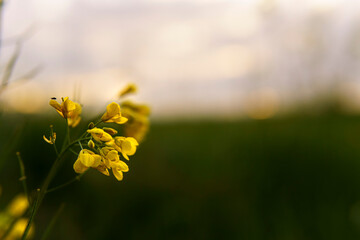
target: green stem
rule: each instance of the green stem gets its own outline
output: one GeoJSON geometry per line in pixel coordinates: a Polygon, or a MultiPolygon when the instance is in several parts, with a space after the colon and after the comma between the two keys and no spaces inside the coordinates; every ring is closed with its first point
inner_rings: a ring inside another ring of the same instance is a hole
{"type": "Polygon", "coordinates": [[[66,122],[66,131],[65,136],[61,150],[62,152],[65,147],[67,142],[68,144],[70,143],[69,138],[69,133],[68,120],[69,119],[65,118],[66,122]]]}
{"type": "Polygon", "coordinates": [[[27,235],[29,231],[34,218],[45,196],[50,183],[53,179],[56,174],[58,169],[62,163],[64,158],[63,157],[67,150],[78,141],[84,140],[85,139],[80,139],[75,141],[74,141],[67,145],[67,147],[65,143],[65,146],[59,154],[52,166],[40,190],[37,198],[33,205],[33,206],[29,220],[26,228],[23,234],[22,239],[23,240],[25,240],[27,235]]]}
{"type": "MultiPolygon", "coordinates": [[[[86,130],[81,136],[80,138],[87,137],[89,134],[86,130]]],[[[94,128],[95,127],[101,123],[102,123],[102,122],[101,118],[97,123],[94,124],[94,128]]]]}
{"type": "Polygon", "coordinates": [[[49,189],[46,193],[49,193],[57,190],[67,186],[75,182],[80,180],[81,178],[87,171],[84,171],[86,172],[79,174],[81,175],[78,175],[74,178],[66,182],[65,183],[53,188],[49,189]]]}
{"type": "Polygon", "coordinates": [[[56,153],[56,156],[59,156],[59,153],[55,144],[56,143],[51,144],[53,145],[55,153],[56,153]]]}
{"type": "Polygon", "coordinates": [[[24,192],[25,195],[29,203],[30,203],[28,193],[26,180],[25,169],[24,164],[20,155],[20,152],[17,152],[16,154],[19,162],[20,170],[20,176],[21,176],[19,180],[21,181],[23,186],[24,192]]]}
{"type": "Polygon", "coordinates": [[[21,239],[24,240],[25,240],[28,233],[30,229],[31,225],[32,222],[34,217],[35,217],[38,206],[39,197],[40,193],[40,189],[37,189],[37,194],[35,200],[31,209],[31,212],[28,223],[21,239]]]}
{"type": "Polygon", "coordinates": [[[53,217],[50,222],[41,239],[42,240],[48,239],[47,238],[54,226],[57,220],[64,208],[65,204],[63,202],[53,217]]]}
{"type": "MultiPolygon", "coordinates": [[[[56,154],[57,157],[59,155],[55,142],[56,139],[55,138],[52,142],[54,143],[52,144],[54,148],[54,150],[56,154]]],[[[50,138],[51,140],[54,136],[53,125],[50,125],[50,131],[51,129],[50,133],[51,135],[50,134],[50,138]]]]}
{"type": "Polygon", "coordinates": [[[70,148],[69,151],[73,153],[77,156],[78,156],[78,153],[74,151],[74,150],[70,148]]]}

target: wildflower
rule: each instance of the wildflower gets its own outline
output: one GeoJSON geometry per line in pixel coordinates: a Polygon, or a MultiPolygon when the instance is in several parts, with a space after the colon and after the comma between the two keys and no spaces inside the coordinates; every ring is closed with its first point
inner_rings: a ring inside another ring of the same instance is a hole
{"type": "Polygon", "coordinates": [[[68,120],[68,125],[74,127],[78,125],[81,119],[80,115],[82,111],[81,105],[77,103],[72,101],[67,97],[66,98],[62,98],[62,102],[60,105],[55,99],[51,99],[49,103],[63,118],[67,118],[68,120]]]}
{"type": "Polygon", "coordinates": [[[107,107],[107,110],[103,115],[101,119],[104,122],[109,122],[107,123],[113,122],[119,124],[123,124],[128,121],[128,119],[124,117],[123,118],[120,111],[120,107],[117,103],[113,102],[114,103],[110,103],[107,107]]]}
{"type": "Polygon", "coordinates": [[[149,118],[150,110],[148,106],[139,104],[136,104],[129,101],[126,101],[122,103],[122,111],[124,116],[129,119],[129,120],[124,127],[124,130],[125,136],[129,137],[133,137],[139,142],[141,142],[144,138],[149,129],[149,118]]]}
{"type": "Polygon", "coordinates": [[[101,156],[96,154],[90,150],[84,149],[80,151],[78,158],[75,162],[73,166],[74,169],[76,173],[82,173],[86,171],[89,167],[96,168],[101,164],[101,156]]]}
{"type": "Polygon", "coordinates": [[[137,146],[139,145],[136,139],[131,137],[115,137],[115,139],[106,143],[107,145],[112,147],[116,149],[117,151],[121,152],[125,159],[129,160],[129,158],[128,156],[134,155],[136,151],[137,146]]]}
{"type": "Polygon", "coordinates": [[[110,169],[111,168],[110,163],[110,161],[113,161],[119,159],[118,153],[114,148],[110,147],[103,147],[102,149],[101,147],[100,153],[103,158],[102,157],[104,164],[105,162],[105,166],[110,169]]]}
{"type": "Polygon", "coordinates": [[[128,171],[128,167],[125,162],[121,161],[117,161],[119,162],[114,162],[112,166],[112,171],[117,180],[120,181],[123,179],[123,172],[127,172],[128,171]]]}
{"type": "Polygon", "coordinates": [[[101,154],[103,158],[105,166],[109,169],[111,168],[114,175],[118,181],[121,181],[123,178],[123,172],[127,172],[130,170],[129,169],[125,162],[121,161],[119,157],[118,153],[114,148],[108,147],[103,147],[100,151],[101,154]]]}
{"type": "Polygon", "coordinates": [[[28,201],[25,195],[21,194],[20,194],[15,197],[7,208],[7,210],[8,214],[14,217],[18,217],[22,216],[27,209],[29,205],[28,201]]]}
{"type": "Polygon", "coordinates": [[[128,84],[125,88],[120,91],[119,96],[120,97],[122,97],[126,95],[131,93],[135,93],[137,92],[137,88],[135,84],[128,84]]]}
{"type": "Polygon", "coordinates": [[[107,176],[110,176],[109,172],[106,166],[102,161],[97,168],[96,166],[96,170],[97,170],[103,174],[107,176]]]}
{"type": "Polygon", "coordinates": [[[68,125],[72,127],[76,127],[80,122],[81,118],[80,115],[82,111],[81,105],[80,104],[75,102],[75,109],[72,113],[68,119],[68,125]]]}
{"type": "Polygon", "coordinates": [[[112,140],[112,139],[111,135],[106,132],[103,130],[99,128],[96,128],[95,126],[95,128],[87,130],[88,133],[91,133],[92,137],[97,141],[102,142],[100,141],[107,142],[112,140]]]}
{"type": "Polygon", "coordinates": [[[56,134],[54,131],[51,136],[50,136],[48,140],[45,136],[46,135],[43,135],[43,139],[48,143],[50,144],[54,144],[56,140],[56,134]]]}

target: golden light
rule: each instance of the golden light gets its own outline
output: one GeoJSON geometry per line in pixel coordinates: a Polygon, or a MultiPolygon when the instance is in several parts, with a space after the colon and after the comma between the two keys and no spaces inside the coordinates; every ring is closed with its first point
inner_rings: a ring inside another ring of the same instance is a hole
{"type": "Polygon", "coordinates": [[[278,112],[279,108],[279,96],[277,92],[273,89],[269,88],[263,88],[249,93],[249,94],[246,101],[246,106],[247,114],[250,118],[257,119],[267,119],[272,117],[278,112]]]}

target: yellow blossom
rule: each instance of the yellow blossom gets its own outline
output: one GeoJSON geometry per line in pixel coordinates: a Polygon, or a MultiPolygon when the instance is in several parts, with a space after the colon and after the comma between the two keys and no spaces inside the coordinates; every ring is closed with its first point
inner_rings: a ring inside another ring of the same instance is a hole
{"type": "Polygon", "coordinates": [[[122,110],[123,116],[124,116],[130,120],[125,124],[124,129],[125,136],[129,137],[133,137],[139,142],[141,142],[144,138],[149,129],[149,119],[150,109],[148,106],[140,104],[136,104],[130,101],[126,101],[121,104],[122,110]]]}
{"type": "Polygon", "coordinates": [[[127,172],[128,170],[128,166],[122,161],[118,161],[120,162],[115,162],[113,166],[112,167],[112,171],[117,180],[120,181],[123,179],[123,172],[127,172]]]}
{"type": "Polygon", "coordinates": [[[148,106],[144,104],[138,104],[134,103],[131,101],[125,101],[123,102],[122,102],[121,106],[124,110],[124,108],[130,109],[135,113],[145,116],[149,116],[151,111],[149,107],[150,106],[148,106]]]}
{"type": "Polygon", "coordinates": [[[107,123],[113,122],[119,124],[124,124],[128,119],[124,117],[122,117],[119,104],[118,104],[114,102],[112,103],[111,103],[107,106],[107,110],[103,115],[101,119],[104,122],[109,122],[107,123]]]}
{"type": "Polygon", "coordinates": [[[51,99],[49,103],[52,107],[54,107],[57,112],[63,117],[68,119],[68,125],[74,127],[78,125],[81,119],[80,115],[82,111],[81,105],[77,103],[72,101],[67,97],[66,98],[62,98],[62,102],[60,105],[55,99],[51,99]]]}
{"type": "Polygon", "coordinates": [[[7,210],[8,214],[14,217],[18,217],[22,216],[27,209],[29,205],[28,200],[25,195],[21,194],[19,194],[14,198],[7,208],[7,210]]]}
{"type": "Polygon", "coordinates": [[[73,166],[74,169],[76,173],[82,173],[86,171],[89,167],[96,168],[101,164],[101,156],[96,154],[90,150],[84,149],[80,151],[78,158],[75,162],[73,166]]]}
{"type": "Polygon", "coordinates": [[[137,140],[131,137],[115,137],[113,141],[110,141],[106,143],[107,145],[112,147],[116,149],[119,152],[121,152],[125,159],[129,160],[129,158],[128,156],[134,155],[136,151],[138,144],[137,140]]]}
{"type": "Polygon", "coordinates": [[[65,98],[66,99],[62,98],[62,102],[60,105],[55,99],[51,99],[49,103],[51,106],[55,108],[55,109],[62,117],[67,118],[71,115],[71,111],[72,113],[76,108],[75,103],[72,101],[67,97],[65,98]]]}
{"type": "Polygon", "coordinates": [[[101,142],[99,141],[107,142],[113,140],[111,135],[106,132],[103,130],[99,128],[96,128],[95,126],[95,128],[87,130],[88,133],[91,133],[92,136],[95,140],[101,142]]]}
{"type": "Polygon", "coordinates": [[[100,151],[101,154],[103,158],[105,166],[109,169],[111,168],[114,175],[118,181],[121,181],[123,178],[123,172],[127,172],[130,170],[129,169],[125,162],[121,161],[119,157],[118,153],[114,148],[108,147],[103,147],[100,151]]]}
{"type": "Polygon", "coordinates": [[[75,110],[73,110],[73,111],[70,115],[68,119],[68,125],[72,127],[76,127],[80,122],[81,120],[80,114],[82,113],[82,108],[80,104],[75,102],[74,105],[75,103],[75,110]]]}
{"type": "Polygon", "coordinates": [[[122,97],[126,95],[131,93],[135,93],[137,92],[137,88],[135,84],[128,84],[125,88],[120,91],[119,96],[120,97],[122,97]]]}
{"type": "Polygon", "coordinates": [[[103,174],[107,176],[110,176],[109,172],[106,166],[102,161],[96,169],[103,174]]]}

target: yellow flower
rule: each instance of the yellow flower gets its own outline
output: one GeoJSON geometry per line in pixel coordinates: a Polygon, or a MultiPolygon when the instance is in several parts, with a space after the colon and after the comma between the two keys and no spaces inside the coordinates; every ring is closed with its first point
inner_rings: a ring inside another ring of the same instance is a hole
{"type": "Polygon", "coordinates": [[[78,158],[75,162],[73,166],[74,169],[76,173],[82,173],[86,171],[89,167],[96,168],[101,164],[101,156],[96,154],[90,150],[84,149],[80,151],[78,158]]]}
{"type": "Polygon", "coordinates": [[[7,210],[8,214],[14,217],[18,217],[22,216],[27,209],[29,205],[28,200],[25,195],[21,194],[20,194],[15,197],[7,208],[7,210]]]}
{"type": "Polygon", "coordinates": [[[107,145],[112,147],[116,149],[117,151],[121,152],[125,159],[129,160],[129,158],[128,156],[134,155],[136,151],[138,144],[137,140],[131,137],[115,137],[115,139],[106,143],[107,145]]]}
{"type": "Polygon", "coordinates": [[[120,181],[123,179],[123,172],[127,172],[128,171],[128,167],[125,162],[121,161],[117,161],[119,162],[115,162],[112,167],[112,171],[117,180],[120,181]]]}
{"type": "Polygon", "coordinates": [[[62,98],[62,102],[60,105],[55,99],[51,99],[49,103],[52,107],[54,107],[57,112],[63,117],[68,119],[68,125],[74,127],[78,125],[81,119],[80,115],[82,111],[81,105],[77,103],[72,101],[67,97],[66,98],[62,98]]]}
{"type": "Polygon", "coordinates": [[[141,142],[144,138],[149,129],[149,119],[150,109],[148,106],[140,104],[136,104],[129,101],[126,101],[122,103],[122,110],[123,116],[129,119],[129,121],[125,124],[124,128],[124,132],[125,136],[129,137],[133,137],[139,142],[141,142]]]}
{"type": "Polygon", "coordinates": [[[133,113],[139,114],[143,116],[149,116],[151,111],[150,110],[149,106],[148,106],[144,104],[137,104],[130,101],[124,101],[123,103],[122,101],[121,107],[124,108],[129,109],[133,111],[133,113]]]}
{"type": "Polygon", "coordinates": [[[95,128],[87,130],[88,133],[91,133],[92,136],[95,140],[101,142],[99,141],[107,142],[113,140],[111,135],[107,133],[103,130],[99,128],[95,128]]]}
{"type": "Polygon", "coordinates": [[[62,98],[62,101],[61,106],[55,99],[51,99],[49,103],[51,106],[55,108],[55,109],[62,117],[67,118],[68,118],[72,111],[74,111],[76,108],[75,103],[70,100],[69,99],[68,97],[64,98],[66,99],[62,98]]]}
{"type": "Polygon", "coordinates": [[[101,155],[102,155],[105,166],[109,169],[111,168],[114,175],[118,181],[121,181],[123,178],[123,172],[127,172],[130,170],[129,169],[125,162],[121,161],[119,157],[118,153],[114,148],[108,147],[103,147],[100,151],[101,155]]]}
{"type": "Polygon", "coordinates": [[[128,119],[124,117],[121,116],[120,107],[117,103],[113,102],[114,103],[110,103],[107,107],[107,110],[103,115],[101,119],[104,122],[109,122],[107,123],[113,122],[119,124],[124,124],[128,119]]]}
{"type": "Polygon", "coordinates": [[[68,125],[72,127],[76,127],[80,122],[81,119],[80,114],[82,113],[82,109],[80,104],[75,102],[74,105],[75,103],[75,110],[73,110],[68,119],[68,125]]]}
{"type": "Polygon", "coordinates": [[[100,153],[103,158],[102,158],[105,165],[109,170],[111,168],[110,163],[110,161],[114,161],[119,160],[118,152],[113,148],[111,147],[103,147],[100,151],[100,153]]]}
{"type": "Polygon", "coordinates": [[[135,84],[128,84],[125,88],[120,91],[119,96],[120,97],[122,97],[126,95],[131,93],[135,93],[137,92],[137,88],[135,84]]]}
{"type": "Polygon", "coordinates": [[[103,174],[107,176],[110,176],[109,172],[106,166],[102,161],[96,169],[103,174]]]}
{"type": "MultiPolygon", "coordinates": [[[[28,219],[24,218],[20,218],[20,219],[16,221],[13,227],[10,232],[4,240],[13,240],[20,239],[24,232],[26,228],[28,223],[28,219]]],[[[33,236],[34,232],[34,228],[35,227],[31,226],[27,238],[31,238],[33,236]]]]}

